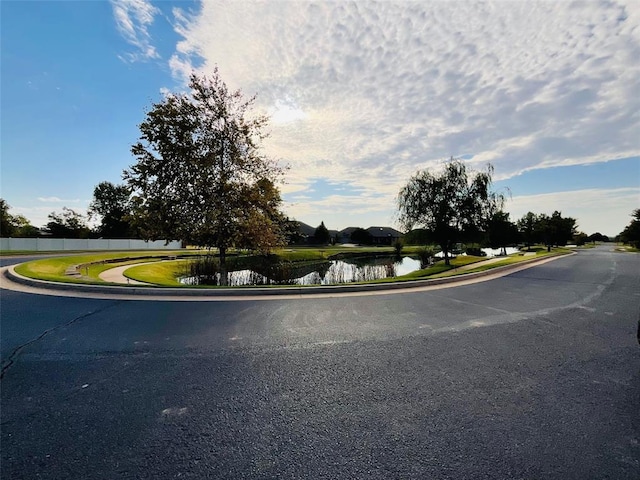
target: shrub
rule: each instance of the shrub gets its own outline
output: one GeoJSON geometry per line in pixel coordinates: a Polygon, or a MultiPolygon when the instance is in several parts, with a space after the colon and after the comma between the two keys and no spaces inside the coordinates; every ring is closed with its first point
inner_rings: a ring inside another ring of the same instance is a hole
{"type": "Polygon", "coordinates": [[[422,269],[426,268],[433,263],[433,258],[435,254],[435,250],[429,246],[425,246],[418,249],[418,254],[421,264],[422,269]]]}
{"type": "Polygon", "coordinates": [[[219,283],[220,268],[218,258],[213,255],[207,254],[207,255],[197,257],[186,264],[185,272],[184,276],[190,278],[195,285],[218,285],[219,283]]]}
{"type": "Polygon", "coordinates": [[[403,249],[403,244],[401,240],[399,239],[398,239],[394,242],[393,246],[395,253],[395,254],[399,256],[401,253],[403,249]]]}

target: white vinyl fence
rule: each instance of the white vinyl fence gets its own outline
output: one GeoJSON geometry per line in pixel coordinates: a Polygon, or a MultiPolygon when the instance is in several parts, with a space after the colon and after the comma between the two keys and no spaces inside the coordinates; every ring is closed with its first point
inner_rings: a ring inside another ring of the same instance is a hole
{"type": "Polygon", "coordinates": [[[165,245],[166,242],[162,240],[156,241],[147,241],[135,239],[68,239],[46,238],[0,238],[0,250],[7,251],[54,251],[77,250],[175,250],[181,248],[181,241],[172,241],[165,245]]]}

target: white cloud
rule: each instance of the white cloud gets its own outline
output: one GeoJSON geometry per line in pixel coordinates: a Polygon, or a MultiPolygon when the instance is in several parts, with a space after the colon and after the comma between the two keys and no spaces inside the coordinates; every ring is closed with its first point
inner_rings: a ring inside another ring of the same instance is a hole
{"type": "MultiPolygon", "coordinates": [[[[285,107],[284,121],[272,122],[267,151],[292,166],[283,192],[303,192],[315,177],[341,181],[367,193],[393,199],[402,184],[418,169],[435,165],[453,155],[473,154],[469,164],[478,168],[491,161],[499,180],[533,169],[592,163],[639,155],[640,107],[640,18],[638,3],[618,1],[598,2],[352,2],[236,2],[206,1],[193,14],[174,8],[175,30],[182,37],[169,63],[176,77],[184,78],[194,70],[210,73],[216,64],[229,87],[243,89],[248,96],[257,93],[259,109],[277,114],[285,107]]],[[[339,207],[339,203],[325,204],[327,214],[339,207]]]]}
{"type": "Polygon", "coordinates": [[[125,56],[120,58],[127,61],[134,61],[142,59],[146,59],[159,58],[159,55],[151,42],[151,37],[148,31],[148,27],[154,22],[154,16],[160,11],[149,2],[144,0],[110,0],[118,31],[128,43],[136,48],[137,52],[125,54],[125,56]]]}
{"type": "Polygon", "coordinates": [[[80,199],[62,199],[56,196],[53,196],[49,197],[37,197],[37,200],[41,202],[52,203],[76,203],[80,202],[80,199]]]}

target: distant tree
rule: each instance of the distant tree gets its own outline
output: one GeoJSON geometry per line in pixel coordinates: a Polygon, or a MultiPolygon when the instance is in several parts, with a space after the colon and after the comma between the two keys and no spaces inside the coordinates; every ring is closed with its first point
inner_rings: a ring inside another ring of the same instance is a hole
{"type": "Polygon", "coordinates": [[[284,219],[282,232],[287,244],[291,245],[300,244],[305,240],[305,237],[300,230],[298,221],[285,217],[284,219]]]}
{"type": "Polygon", "coordinates": [[[551,216],[544,214],[538,215],[535,229],[538,239],[546,245],[549,252],[552,246],[564,246],[573,238],[576,233],[576,229],[577,223],[576,219],[569,217],[563,217],[559,211],[554,211],[551,216]]]}
{"type": "Polygon", "coordinates": [[[83,215],[67,207],[63,207],[63,211],[60,213],[53,212],[48,215],[49,221],[46,226],[47,231],[53,238],[88,238],[89,236],[90,230],[83,215]]]}
{"type": "Polygon", "coordinates": [[[264,131],[267,121],[265,116],[249,117],[255,98],[245,99],[240,91],[230,91],[221,78],[216,67],[211,77],[190,76],[190,93],[168,95],[159,103],[153,105],[140,127],[141,134],[140,141],[131,148],[138,162],[123,173],[133,195],[136,222],[143,237],[149,239],[179,239],[195,245],[218,248],[223,280],[226,284],[226,254],[228,249],[237,245],[262,249],[276,246],[282,237],[278,223],[270,220],[264,209],[279,205],[279,195],[264,200],[258,193],[265,190],[258,184],[265,180],[274,185],[284,171],[260,152],[260,144],[266,135],[264,131]]]}
{"type": "Polygon", "coordinates": [[[10,206],[4,199],[0,198],[0,235],[3,237],[12,237],[15,230],[15,226],[13,223],[13,216],[9,212],[10,206]]]}
{"type": "Polygon", "coordinates": [[[314,233],[314,239],[315,243],[323,245],[328,244],[330,240],[330,234],[323,221],[316,229],[314,233]]]}
{"type": "Polygon", "coordinates": [[[540,241],[538,237],[540,232],[537,229],[537,225],[538,219],[536,215],[531,212],[527,212],[521,219],[517,221],[517,227],[520,235],[526,246],[529,251],[531,246],[539,241],[540,241]]]}
{"type": "Polygon", "coordinates": [[[37,227],[33,226],[27,218],[22,215],[16,215],[12,217],[12,222],[15,228],[13,236],[19,238],[34,238],[40,236],[40,231],[37,227]]]}
{"type": "Polygon", "coordinates": [[[491,248],[498,249],[498,248],[502,249],[501,254],[506,255],[506,246],[517,244],[518,238],[518,230],[517,225],[510,221],[508,213],[503,211],[497,211],[488,222],[487,231],[488,243],[491,248]]]}
{"type": "Polygon", "coordinates": [[[577,231],[577,220],[570,217],[562,217],[561,212],[555,210],[550,219],[552,227],[552,244],[558,246],[565,246],[568,242],[572,240],[577,231]]]}
{"type": "Polygon", "coordinates": [[[587,239],[590,242],[609,242],[610,240],[608,236],[604,235],[599,232],[596,232],[596,233],[589,235],[587,239]]]}
{"type": "Polygon", "coordinates": [[[534,234],[536,239],[536,243],[541,243],[545,245],[550,250],[553,243],[553,228],[550,217],[545,214],[537,214],[536,219],[534,234]]]}
{"type": "Polygon", "coordinates": [[[5,237],[14,237],[19,238],[34,237],[38,237],[40,233],[39,229],[33,226],[25,216],[21,215],[11,215],[8,211],[11,207],[4,199],[0,198],[0,236],[5,237]]]}
{"type": "Polygon", "coordinates": [[[406,186],[402,188],[398,196],[399,220],[406,231],[416,226],[425,228],[432,232],[434,239],[440,246],[444,254],[446,264],[450,265],[449,254],[456,243],[473,234],[483,227],[495,211],[500,209],[504,200],[502,196],[490,191],[493,170],[490,164],[485,172],[468,172],[465,164],[461,161],[451,158],[441,173],[433,173],[427,170],[421,171],[411,178],[406,186]]]}
{"type": "Polygon", "coordinates": [[[640,248],[640,209],[635,209],[632,213],[632,220],[619,235],[620,239],[623,243],[628,244],[636,248],[640,248]]]}
{"type": "Polygon", "coordinates": [[[352,243],[363,245],[369,245],[373,243],[373,237],[370,232],[362,228],[358,227],[350,234],[350,239],[352,243]]]}
{"type": "Polygon", "coordinates": [[[415,229],[411,230],[404,235],[403,240],[406,245],[429,245],[433,243],[432,235],[428,230],[420,228],[415,229]]]}
{"type": "Polygon", "coordinates": [[[392,245],[394,249],[396,256],[400,256],[404,247],[404,244],[403,239],[398,238],[394,241],[392,245]]]}
{"type": "Polygon", "coordinates": [[[135,236],[134,229],[131,223],[132,219],[132,205],[130,201],[130,189],[125,185],[115,185],[109,181],[105,181],[100,183],[94,188],[93,199],[89,206],[88,213],[90,218],[99,218],[101,223],[96,229],[96,233],[101,236],[107,238],[131,238],[135,236]]]}
{"type": "Polygon", "coordinates": [[[577,247],[578,246],[583,246],[588,240],[588,236],[583,232],[578,232],[574,235],[573,240],[577,247]]]}

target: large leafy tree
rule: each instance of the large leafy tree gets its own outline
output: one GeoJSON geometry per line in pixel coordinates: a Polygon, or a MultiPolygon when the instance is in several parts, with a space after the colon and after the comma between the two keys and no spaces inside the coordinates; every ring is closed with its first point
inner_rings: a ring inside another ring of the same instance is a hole
{"type": "Polygon", "coordinates": [[[124,177],[133,194],[136,221],[144,238],[154,239],[178,239],[195,245],[219,248],[221,271],[226,274],[226,251],[235,246],[265,250],[282,243],[279,216],[275,214],[281,202],[275,183],[283,173],[277,163],[261,154],[260,147],[267,121],[266,116],[249,116],[255,98],[245,99],[240,91],[230,91],[216,69],[210,77],[191,76],[189,93],[167,95],[162,102],[154,104],[140,127],[140,141],[130,149],[138,162],[124,172],[124,177]]]}
{"type": "Polygon", "coordinates": [[[266,212],[265,207],[272,211],[280,206],[275,183],[283,173],[276,163],[260,153],[260,144],[266,135],[264,131],[267,121],[266,116],[249,116],[255,98],[245,99],[240,91],[230,91],[216,69],[210,77],[191,75],[189,93],[167,95],[162,102],[154,104],[140,125],[141,138],[131,149],[138,162],[124,172],[124,177],[132,191],[136,218],[143,237],[151,239],[178,239],[205,247],[218,247],[220,254],[221,269],[225,272],[225,257],[228,248],[238,245],[245,247],[256,246],[262,249],[279,244],[281,240],[278,223],[266,212]],[[265,185],[270,185],[268,197],[263,196],[265,185]]]}
{"type": "Polygon", "coordinates": [[[495,212],[501,208],[504,201],[503,196],[491,191],[493,168],[489,165],[485,172],[470,172],[462,161],[451,158],[444,166],[443,171],[434,173],[428,170],[418,171],[401,190],[398,196],[399,220],[406,231],[416,226],[424,228],[432,232],[434,240],[441,246],[445,259],[445,264],[449,264],[449,253],[456,243],[476,234],[481,229],[486,227],[487,222],[495,212]]]}
{"type": "Polygon", "coordinates": [[[110,182],[105,181],[98,184],[94,189],[93,199],[89,206],[88,214],[92,217],[99,217],[101,223],[96,229],[98,234],[107,238],[130,238],[136,234],[131,224],[131,214],[130,189],[125,185],[115,185],[110,182]]]}

